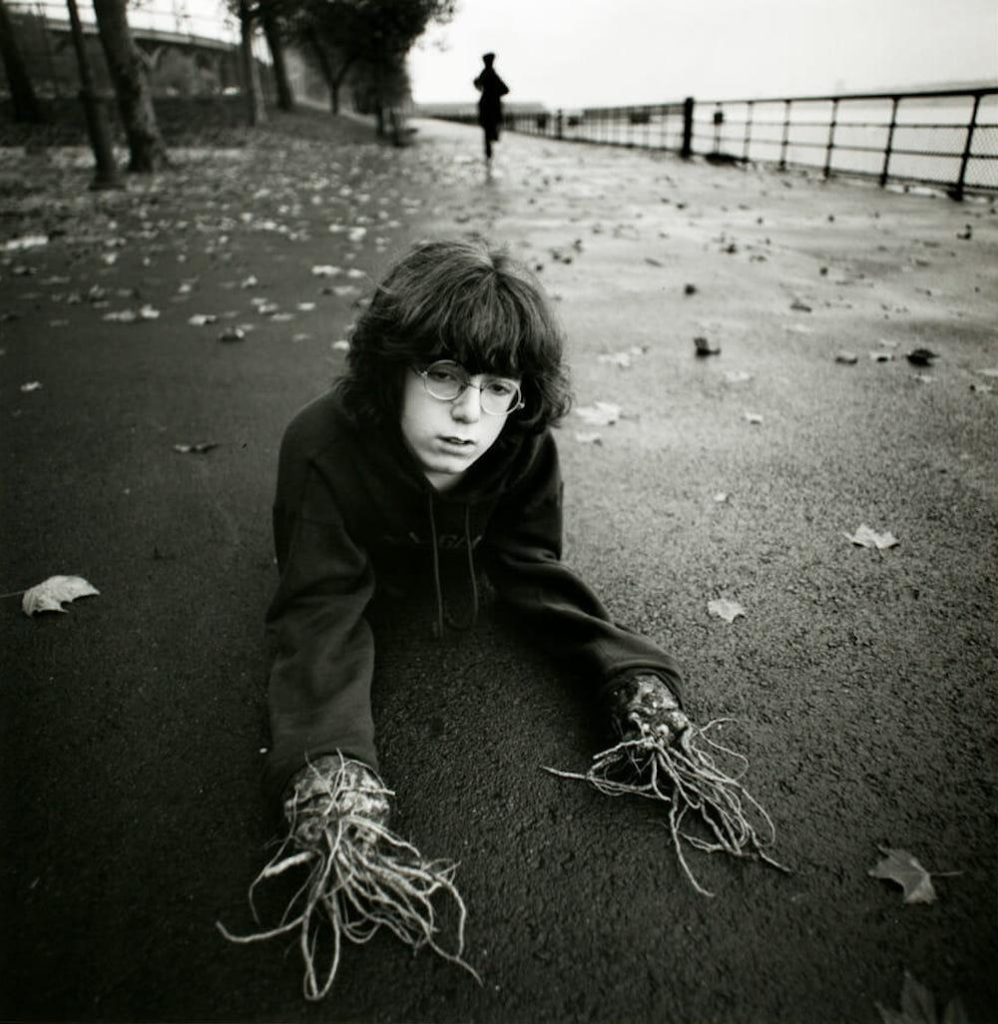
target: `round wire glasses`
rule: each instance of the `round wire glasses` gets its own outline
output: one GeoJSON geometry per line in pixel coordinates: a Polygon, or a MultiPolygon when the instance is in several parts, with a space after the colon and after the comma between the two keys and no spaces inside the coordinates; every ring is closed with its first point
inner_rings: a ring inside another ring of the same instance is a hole
{"type": "Polygon", "coordinates": [[[482,411],[490,415],[504,415],[524,408],[519,382],[509,378],[485,375],[481,384],[473,384],[470,376],[460,364],[451,360],[437,360],[424,369],[413,369],[423,379],[425,390],[431,397],[443,401],[456,401],[470,386],[479,389],[482,411]]]}

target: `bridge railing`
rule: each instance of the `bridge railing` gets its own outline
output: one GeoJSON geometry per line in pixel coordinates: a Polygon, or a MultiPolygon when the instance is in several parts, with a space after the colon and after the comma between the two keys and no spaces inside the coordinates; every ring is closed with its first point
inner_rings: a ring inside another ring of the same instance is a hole
{"type": "Polygon", "coordinates": [[[508,115],[504,121],[509,129],[554,139],[671,151],[687,157],[698,155],[717,162],[753,162],[818,170],[826,177],[846,175],[876,179],[882,187],[889,183],[920,184],[943,188],[959,200],[967,192],[998,192],[998,86],[971,89],[724,100],[700,102],[693,99],[661,104],[603,107],[508,115]]]}

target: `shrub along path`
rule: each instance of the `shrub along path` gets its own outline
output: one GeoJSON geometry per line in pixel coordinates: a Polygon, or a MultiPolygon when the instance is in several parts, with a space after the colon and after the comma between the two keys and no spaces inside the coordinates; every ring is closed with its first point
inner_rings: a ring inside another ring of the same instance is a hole
{"type": "Polygon", "coordinates": [[[960,994],[973,1021],[995,1020],[994,714],[996,477],[998,228],[994,207],[633,152],[504,136],[493,176],[485,178],[477,130],[422,121],[413,147],[378,146],[365,124],[302,113],[253,134],[228,128],[183,138],[175,171],[114,194],[89,194],[86,150],[0,148],[4,565],[0,590],[12,593],[58,573],[85,575],[101,595],[31,621],[10,597],[2,602],[3,833],[0,1016],[13,1020],[825,1022],[878,1020],[876,1002],[896,1008],[906,969],[944,1001],[960,994]],[[669,848],[660,809],[644,801],[611,800],[539,768],[581,769],[606,738],[588,692],[488,614],[476,634],[434,641],[419,607],[380,622],[376,708],[386,780],[397,792],[396,828],[429,855],[460,860],[459,885],[470,910],[468,955],[484,985],[427,953],[414,958],[387,936],[346,952],[335,993],[320,1007],[303,1003],[294,945],[229,946],[214,927],[250,928],[244,896],[276,825],[259,793],[266,655],[260,622],[275,581],[268,523],[277,447],[287,419],[343,367],[345,332],[372,280],[410,239],[476,231],[503,240],[538,269],[566,322],[578,407],[559,433],[566,480],[567,559],[593,583],[615,615],[673,650],[687,667],[691,714],[737,718],[725,735],[751,758],[747,782],[778,823],[778,853],[795,874],[703,857],[692,862],[715,899],[693,893],[669,848]],[[937,902],[905,906],[900,888],[868,876],[882,846],[910,851],[936,878],[937,902]],[[901,541],[883,552],[849,543],[861,523],[901,541]],[[599,401],[620,408],[616,423],[595,427],[579,414],[599,401]],[[708,613],[710,600],[738,601],[746,613],[730,624],[708,613]],[[925,366],[904,357],[919,347],[938,354],[925,366]],[[721,353],[697,358],[695,337],[721,353]]]}

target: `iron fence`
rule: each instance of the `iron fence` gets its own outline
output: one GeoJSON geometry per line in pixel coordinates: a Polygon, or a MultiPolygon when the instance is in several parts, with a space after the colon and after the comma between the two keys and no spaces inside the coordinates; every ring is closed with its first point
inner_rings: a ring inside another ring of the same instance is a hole
{"type": "MultiPolygon", "coordinates": [[[[698,102],[691,98],[681,102],[508,114],[504,123],[512,130],[554,139],[671,151],[686,157],[698,155],[717,162],[752,162],[820,170],[824,176],[849,175],[877,179],[882,187],[890,182],[941,187],[958,200],[968,192],[998,192],[998,86],[972,89],[728,100],[698,102]]],[[[449,119],[475,121],[473,111],[449,119]]]]}

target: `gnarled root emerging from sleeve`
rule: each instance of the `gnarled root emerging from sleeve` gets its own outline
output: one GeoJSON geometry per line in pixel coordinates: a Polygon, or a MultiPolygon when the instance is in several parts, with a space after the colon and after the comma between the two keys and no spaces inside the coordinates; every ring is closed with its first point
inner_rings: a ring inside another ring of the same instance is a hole
{"type": "Polygon", "coordinates": [[[368,942],[383,926],[416,951],[425,946],[469,971],[479,981],[477,973],[463,959],[466,907],[454,883],[456,864],[425,860],[416,848],[387,829],[388,798],[393,795],[364,764],[336,759],[310,766],[297,776],[294,790],[284,804],[290,830],[277,852],[250,886],[250,906],[259,924],[254,897],[258,885],[294,869],[304,869],[305,878],[276,926],[246,935],[233,935],[219,922],[217,927],[228,940],[238,943],[251,943],[297,933],[305,968],[304,993],[309,1000],[321,1000],[331,991],[339,965],[343,938],[359,945],[368,942]],[[453,902],[458,912],[456,948],[452,953],[438,943],[439,923],[433,898],[439,895],[453,902]],[[331,936],[328,963],[320,965],[319,934],[328,926],[331,936]]]}
{"type": "Polygon", "coordinates": [[[777,834],[771,817],[739,780],[749,764],[745,757],[711,738],[710,731],[731,719],[718,719],[701,728],[694,726],[656,678],[657,690],[648,684],[647,677],[639,677],[625,694],[616,696],[614,719],[623,737],[617,744],[595,755],[590,769],[583,774],[546,768],[556,776],[586,780],[602,793],[613,796],[634,795],[658,800],[668,805],[668,827],[681,866],[696,891],[707,896],[714,895],[697,881],[683,853],[683,840],[693,848],[708,853],[722,852],[738,857],[757,858],[783,871],[790,870],[766,853],[777,834]],[[733,775],[722,768],[714,756],[723,753],[741,764],[733,775]],[[700,822],[698,836],[687,830],[690,820],[700,822]]]}

